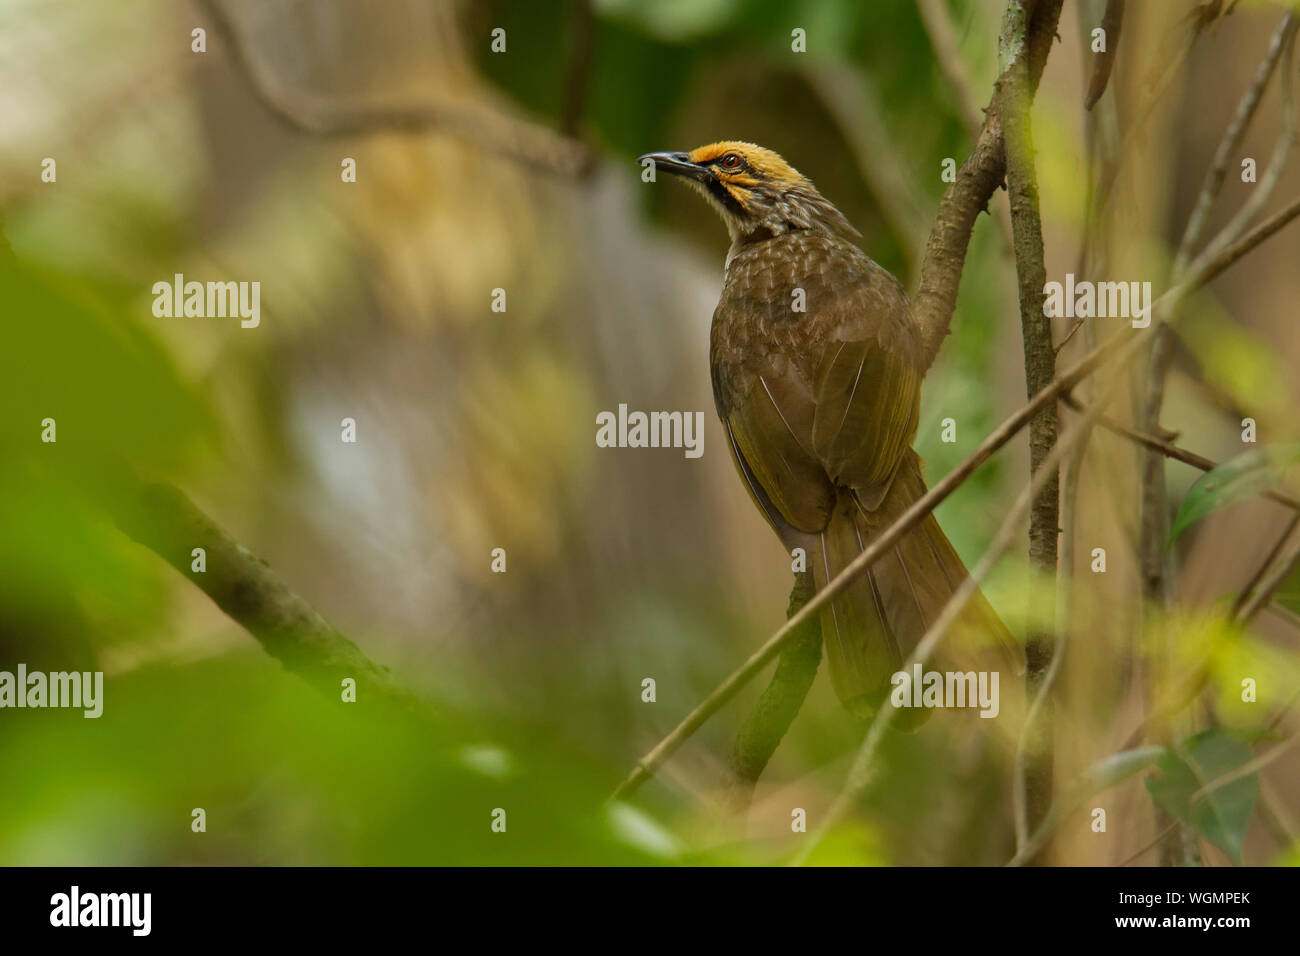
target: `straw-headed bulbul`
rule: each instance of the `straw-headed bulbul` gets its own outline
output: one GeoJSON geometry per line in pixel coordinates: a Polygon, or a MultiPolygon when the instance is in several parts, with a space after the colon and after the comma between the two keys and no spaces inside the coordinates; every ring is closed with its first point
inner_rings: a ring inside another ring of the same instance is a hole
{"type": "MultiPolygon", "coordinates": [[[[710,366],[715,403],[737,468],[753,500],[788,549],[802,548],[819,590],[926,491],[918,455],[911,447],[918,425],[920,385],[925,370],[920,332],[901,284],[851,241],[860,234],[811,182],[775,152],[746,142],[719,142],[689,152],[649,153],[638,161],[682,178],[698,189],[721,214],[731,238],[720,300],[711,321],[710,366]]],[[[931,514],[830,604],[819,618],[833,687],[850,712],[873,714],[891,691],[891,679],[968,572],[931,514]]],[[[982,596],[978,594],[956,626],[963,641],[1000,645],[1018,670],[1021,651],[982,596]]],[[[918,725],[925,711],[900,716],[902,725],[918,725]]]]}

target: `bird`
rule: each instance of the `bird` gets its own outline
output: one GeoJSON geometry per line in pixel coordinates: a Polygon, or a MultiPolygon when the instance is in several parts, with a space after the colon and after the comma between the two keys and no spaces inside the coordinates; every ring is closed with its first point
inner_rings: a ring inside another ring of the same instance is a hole
{"type": "MultiPolygon", "coordinates": [[[[801,549],[819,591],[927,491],[920,458],[912,447],[918,427],[921,382],[926,369],[921,331],[901,283],[853,243],[861,235],[815,185],[774,151],[745,141],[720,141],[685,152],[654,152],[638,157],[639,165],[679,177],[700,192],[722,217],[731,240],[710,332],[710,371],[716,408],[736,467],[753,501],[791,554],[801,549]]],[[[896,684],[893,677],[968,573],[932,512],[824,609],[819,617],[831,683],[840,701],[854,716],[873,717],[896,684]]],[[[1023,674],[1023,651],[983,595],[977,592],[953,628],[961,645],[1003,663],[1023,674]]],[[[916,729],[929,713],[920,709],[897,715],[903,729],[916,729]]]]}

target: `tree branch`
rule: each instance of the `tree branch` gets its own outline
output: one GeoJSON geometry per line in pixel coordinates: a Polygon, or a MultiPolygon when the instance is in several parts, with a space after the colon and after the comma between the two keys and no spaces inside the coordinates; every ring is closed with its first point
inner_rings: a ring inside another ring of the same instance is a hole
{"type": "MultiPolygon", "coordinates": [[[[1249,620],[1267,604],[1276,590],[1300,561],[1300,543],[1296,543],[1274,567],[1273,571],[1259,583],[1249,598],[1241,607],[1237,616],[1240,621],[1249,620]]],[[[1294,520],[1289,528],[1295,528],[1294,520]]]]}
{"type": "MultiPolygon", "coordinates": [[[[1050,323],[1044,315],[1045,262],[1030,112],[1029,62],[1022,52],[1002,51],[1012,62],[999,80],[997,93],[1003,118],[1006,161],[1024,355],[1027,397],[1033,397],[1055,379],[1055,358],[1050,323]]],[[[1054,632],[1030,634],[1026,646],[1026,689],[1028,698],[1035,701],[1033,726],[1025,733],[1026,760],[1016,762],[1025,775],[1015,788],[1018,799],[1017,826],[1018,842],[1023,842],[1044,817],[1051,805],[1053,758],[1051,743],[1052,713],[1050,698],[1040,692],[1053,659],[1054,632]]],[[[1029,564],[1056,583],[1059,522],[1059,477],[1055,468],[1042,476],[1041,489],[1031,506],[1029,531],[1029,564]]],[[[1054,401],[1038,409],[1030,423],[1030,471],[1035,477],[1043,469],[1058,438],[1058,411],[1054,401]]]]}
{"type": "MultiPolygon", "coordinates": [[[[948,332],[955,306],[966,254],[976,217],[985,209],[1007,170],[1003,138],[1002,100],[1004,85],[999,80],[972,153],[958,171],[956,181],[945,191],[927,244],[913,310],[922,332],[923,367],[932,364],[948,332]]],[[[1010,0],[1004,22],[1003,72],[1024,58],[1026,95],[1031,103],[1056,34],[1062,0],[1010,0]]]]}
{"type": "MultiPolygon", "coordinates": [[[[1179,276],[1184,270],[1208,222],[1210,214],[1222,188],[1228,164],[1232,161],[1256,112],[1269,81],[1284,49],[1289,49],[1297,25],[1295,11],[1289,11],[1274,32],[1269,47],[1259,65],[1251,84],[1243,94],[1236,111],[1222,138],[1206,175],[1195,206],[1188,219],[1174,263],[1174,276],[1179,276]]],[[[1288,114],[1293,115],[1289,123],[1294,123],[1293,110],[1284,109],[1284,123],[1288,114]]],[[[1283,76],[1283,86],[1289,90],[1289,77],[1283,76]]]]}
{"type": "Polygon", "coordinates": [[[381,700],[421,717],[433,716],[427,702],[395,681],[388,669],[369,660],[362,651],[273,573],[270,567],[232,539],[176,488],[167,484],[141,482],[124,469],[112,475],[111,492],[102,499],[123,532],[152,551],[204,592],[290,671],[306,681],[330,700],[340,700],[342,679],[355,679],[359,700],[381,700]],[[193,548],[203,548],[206,553],[206,572],[197,573],[191,570],[193,548]]]}
{"type": "MultiPolygon", "coordinates": [[[[1144,447],[1158,451],[1167,457],[1207,472],[1219,467],[1219,463],[1164,440],[1135,430],[1110,417],[1103,415],[1096,420],[1099,426],[1144,447]]],[[[1300,510],[1300,500],[1289,494],[1271,489],[1265,489],[1260,495],[1294,510],[1300,510]]],[[[1076,412],[1082,413],[1088,410],[1071,393],[1061,395],[1061,402],[1076,412]]]]}

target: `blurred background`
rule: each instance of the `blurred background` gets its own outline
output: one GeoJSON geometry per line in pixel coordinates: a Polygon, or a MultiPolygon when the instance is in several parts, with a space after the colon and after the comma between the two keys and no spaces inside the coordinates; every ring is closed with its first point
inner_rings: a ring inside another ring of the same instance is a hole
{"type": "MultiPolygon", "coordinates": [[[[771,146],[807,175],[862,233],[861,247],[913,290],[942,183],[941,162],[969,155],[971,110],[987,103],[997,71],[998,0],[943,5],[955,44],[944,59],[913,2],[698,0],[531,2],[288,0],[0,0],[0,218],[16,262],[4,300],[0,504],[0,670],[104,670],[105,712],[0,710],[0,863],[13,864],[765,863],[793,853],[792,807],[817,820],[837,794],[864,730],[820,678],[760,784],[747,822],[721,822],[716,803],[733,737],[767,675],[705,725],[629,806],[603,803],[630,766],[784,620],[790,563],[735,476],[712,406],[706,348],[728,240],[713,211],[677,182],[643,183],[635,156],[733,138],[771,146]],[[117,528],[94,481],[107,457],[174,485],[396,679],[429,700],[438,718],[421,723],[313,693],[187,580],[117,528]],[[618,408],[705,411],[704,453],[595,447],[595,415],[618,408]],[[261,282],[261,322],[154,316],[152,285],[185,279],[261,282]],[[39,442],[44,418],[57,420],[57,444],[39,442]],[[506,834],[490,831],[494,808],[508,813],[506,834]],[[207,811],[207,833],[190,831],[195,807],[207,811]],[[356,443],[340,441],[342,419],[356,420],[356,443]]],[[[1170,261],[1219,140],[1286,7],[1245,1],[1205,30],[1145,115],[1154,74],[1186,40],[1193,3],[1131,4],[1109,89],[1091,114],[1083,108],[1101,2],[1068,2],[1033,111],[1049,280],[1068,273],[1167,287],[1170,261]],[[1125,156],[1104,228],[1083,243],[1097,153],[1125,156]]],[[[1070,549],[1078,576],[1063,601],[1068,644],[1055,721],[1059,786],[1123,746],[1144,713],[1142,618],[1135,556],[1140,456],[1124,439],[1098,431],[1084,463],[1070,549]],[[1093,548],[1107,550],[1106,573],[1091,573],[1093,548]]],[[[1012,855],[1011,765],[1024,707],[1007,686],[999,720],[939,712],[917,735],[889,734],[872,788],[812,861],[869,864],[1000,864],[1012,855]]],[[[1242,454],[1241,418],[1254,417],[1262,444],[1296,442],[1300,228],[1269,241],[1188,305],[1162,419],[1182,445],[1220,462],[1242,454]]],[[[1219,635],[1211,614],[1252,576],[1289,514],[1258,497],[1210,515],[1176,542],[1172,616],[1191,665],[1210,659],[1212,678],[1191,719],[1257,735],[1300,685],[1300,583],[1245,634],[1219,635]],[[1259,680],[1260,703],[1240,702],[1242,675],[1259,680]]],[[[1013,265],[1000,225],[1003,192],[975,229],[951,334],[926,381],[917,444],[933,484],[1026,399],[1013,265]],[[956,419],[956,443],[940,441],[940,420],[956,419]]],[[[969,566],[977,560],[1028,476],[1023,435],[944,502],[938,519],[969,566]]],[[[1092,833],[1085,808],[1066,819],[1049,858],[1074,865],[1124,863],[1154,838],[1152,799],[1137,778],[1092,800],[1109,811],[1108,832],[1092,833]]],[[[1300,770],[1294,754],[1263,771],[1239,860],[1295,863],[1300,770]]],[[[986,592],[1018,635],[1034,622],[1022,541],[986,592]]],[[[1284,121],[1275,80],[1240,150],[1265,168],[1284,121]]],[[[1250,195],[1232,162],[1211,231],[1250,195]]],[[[1124,323],[1098,319],[1061,349],[1066,362],[1124,323]]],[[[1174,461],[1166,472],[1175,509],[1200,473],[1174,461]]],[[[1290,164],[1273,206],[1300,193],[1300,166],[1290,164]]],[[[1206,842],[1206,863],[1232,863],[1235,854],[1206,842]]]]}

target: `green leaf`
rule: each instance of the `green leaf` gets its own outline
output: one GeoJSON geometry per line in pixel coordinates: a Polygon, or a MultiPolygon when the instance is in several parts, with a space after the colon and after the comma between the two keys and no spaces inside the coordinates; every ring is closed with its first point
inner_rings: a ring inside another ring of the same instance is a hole
{"type": "Polygon", "coordinates": [[[1183,501],[1172,527],[1166,547],[1170,546],[1189,526],[1215,511],[1282,485],[1287,469],[1300,461],[1300,443],[1249,451],[1226,462],[1204,475],[1194,483],[1183,501]]]}
{"type": "Polygon", "coordinates": [[[1146,785],[1154,800],[1171,814],[1225,851],[1235,863],[1240,864],[1247,826],[1259,794],[1258,774],[1251,774],[1202,794],[1195,796],[1206,785],[1230,773],[1253,759],[1253,751],[1245,741],[1225,730],[1217,728],[1199,733],[1186,741],[1178,754],[1171,752],[1156,764],[1161,775],[1147,780],[1146,785]]]}

